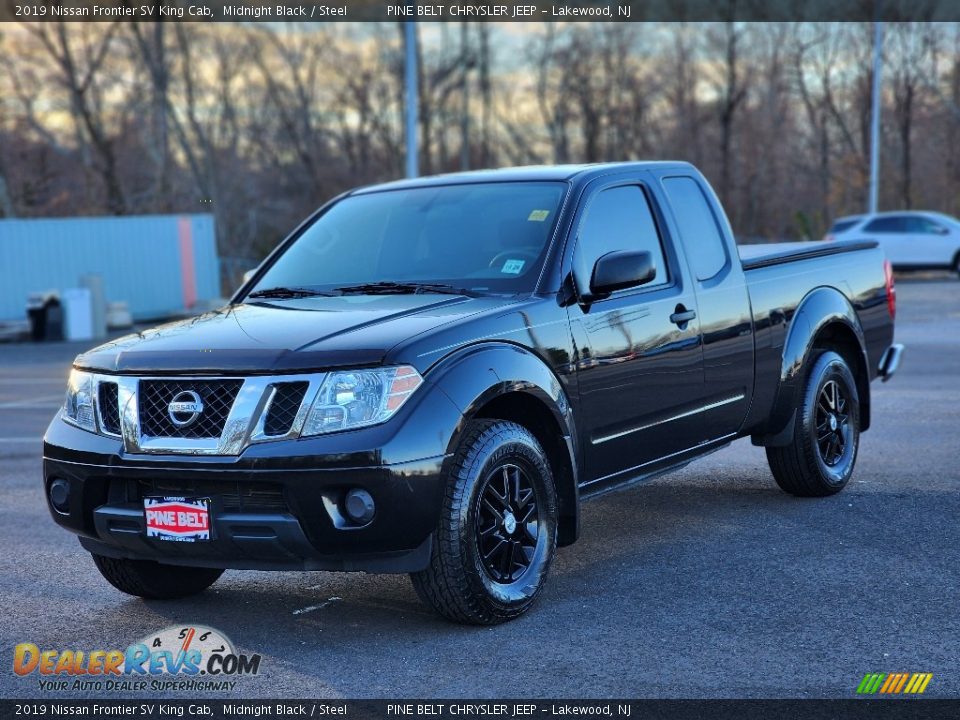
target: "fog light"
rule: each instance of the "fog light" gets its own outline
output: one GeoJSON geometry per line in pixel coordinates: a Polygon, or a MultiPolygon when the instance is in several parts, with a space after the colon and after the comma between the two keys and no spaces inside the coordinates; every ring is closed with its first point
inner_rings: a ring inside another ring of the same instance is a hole
{"type": "Polygon", "coordinates": [[[353,489],[348,491],[344,498],[344,512],[353,522],[363,525],[369,523],[373,518],[375,511],[375,504],[373,498],[367,491],[360,489],[353,489]]]}
{"type": "Polygon", "coordinates": [[[58,512],[65,513],[69,513],[69,499],[70,487],[68,481],[61,479],[56,479],[50,484],[49,491],[49,498],[52,505],[58,512]]]}

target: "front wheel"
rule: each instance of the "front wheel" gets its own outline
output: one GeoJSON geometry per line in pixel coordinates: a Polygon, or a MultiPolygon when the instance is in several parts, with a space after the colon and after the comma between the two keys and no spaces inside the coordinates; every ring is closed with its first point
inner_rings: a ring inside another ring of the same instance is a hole
{"type": "Polygon", "coordinates": [[[843,357],[832,351],[825,351],[813,357],[807,377],[791,443],[783,447],[767,447],[766,452],[769,465],[777,483],[785,492],[802,497],[820,497],[835,494],[845,487],[853,471],[857,456],[859,440],[859,399],[853,374],[843,357]]]}
{"type": "Polygon", "coordinates": [[[102,575],[109,583],[122,592],[147,599],[175,599],[200,593],[214,583],[223,573],[222,569],[164,565],[153,561],[113,558],[91,553],[96,566],[102,575]]]}
{"type": "Polygon", "coordinates": [[[444,617],[458,622],[491,625],[518,617],[531,606],[544,584],[556,546],[557,524],[557,502],[553,478],[546,455],[536,438],[522,426],[508,421],[483,420],[469,423],[454,458],[428,568],[411,576],[417,595],[444,617]]]}

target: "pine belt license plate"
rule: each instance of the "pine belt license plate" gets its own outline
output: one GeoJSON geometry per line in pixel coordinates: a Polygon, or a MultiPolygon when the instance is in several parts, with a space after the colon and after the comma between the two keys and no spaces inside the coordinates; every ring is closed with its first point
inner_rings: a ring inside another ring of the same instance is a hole
{"type": "Polygon", "coordinates": [[[143,500],[146,525],[146,534],[148,538],[170,541],[189,542],[202,542],[210,540],[210,527],[209,498],[167,497],[145,497],[143,500]]]}

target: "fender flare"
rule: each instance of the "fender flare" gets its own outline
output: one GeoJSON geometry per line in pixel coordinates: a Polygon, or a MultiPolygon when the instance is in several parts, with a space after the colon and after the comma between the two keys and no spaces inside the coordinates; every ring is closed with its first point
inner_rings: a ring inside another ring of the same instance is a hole
{"type": "Polygon", "coordinates": [[[461,412],[460,422],[450,437],[447,448],[448,458],[455,451],[467,423],[481,414],[485,406],[500,397],[513,394],[526,395],[547,409],[559,433],[550,433],[551,447],[545,447],[547,452],[561,454],[569,471],[555,477],[559,502],[560,524],[559,545],[571,544],[579,533],[579,494],[578,487],[579,449],[572,407],[562,383],[544,361],[526,348],[506,342],[493,341],[469,346],[455,351],[438,362],[428,373],[429,382],[444,393],[461,412]]]}
{"type": "Polygon", "coordinates": [[[779,446],[788,444],[792,439],[798,404],[802,394],[808,360],[821,334],[831,326],[839,325],[846,329],[847,336],[855,339],[857,350],[853,372],[857,378],[861,412],[862,430],[868,429],[870,421],[869,375],[866,370],[869,366],[863,330],[858,315],[848,299],[837,288],[821,286],[809,292],[800,302],[790,322],[783,350],[777,393],[767,425],[768,433],[753,438],[756,445],[779,446]]]}

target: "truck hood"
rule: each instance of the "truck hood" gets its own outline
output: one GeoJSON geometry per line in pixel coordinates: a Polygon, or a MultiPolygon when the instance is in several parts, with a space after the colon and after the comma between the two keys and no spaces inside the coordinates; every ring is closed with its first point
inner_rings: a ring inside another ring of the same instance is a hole
{"type": "Polygon", "coordinates": [[[492,297],[472,298],[433,294],[405,295],[355,295],[266,301],[229,306],[192,318],[171,323],[116,339],[80,355],[73,364],[79,368],[122,374],[232,373],[259,374],[314,371],[334,367],[377,365],[383,362],[388,351],[404,340],[437,327],[516,302],[514,298],[492,297]]]}

